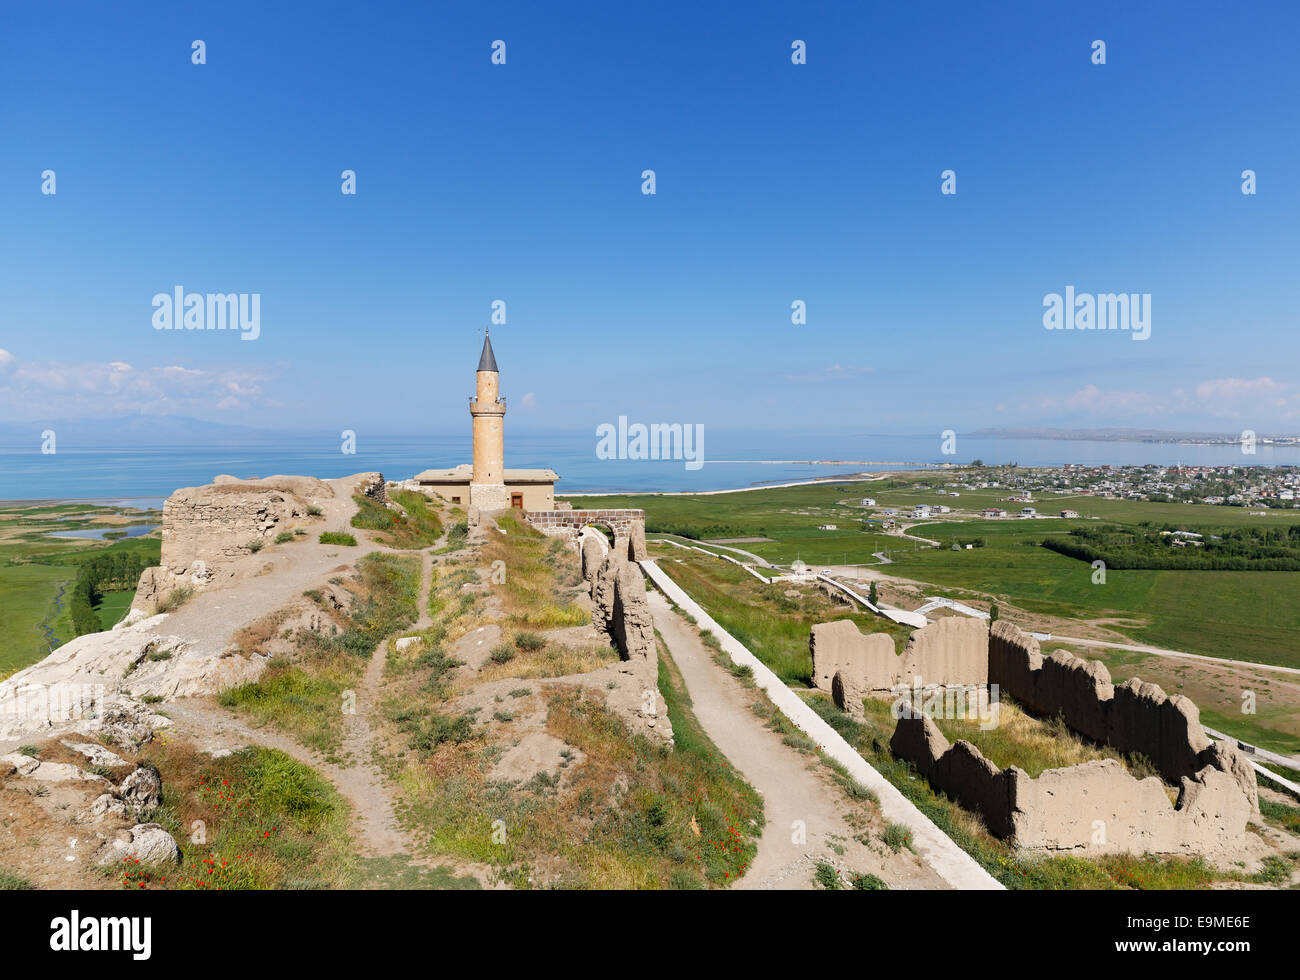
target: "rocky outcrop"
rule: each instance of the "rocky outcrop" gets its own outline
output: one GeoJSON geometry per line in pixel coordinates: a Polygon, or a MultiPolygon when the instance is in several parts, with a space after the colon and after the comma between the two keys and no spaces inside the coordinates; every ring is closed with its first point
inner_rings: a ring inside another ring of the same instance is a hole
{"type": "Polygon", "coordinates": [[[117,792],[125,805],[136,817],[144,815],[161,804],[162,794],[162,780],[160,772],[154,765],[146,763],[140,766],[124,779],[117,792]]]}
{"type": "Polygon", "coordinates": [[[118,837],[107,844],[96,857],[96,863],[105,866],[127,861],[138,862],[143,865],[178,864],[182,858],[175,840],[161,825],[154,823],[136,825],[119,833],[118,837]]]}
{"type": "Polygon", "coordinates": [[[166,617],[159,615],[113,631],[84,635],[68,642],[41,661],[0,683],[0,738],[14,738],[23,733],[41,734],[69,730],[108,734],[122,744],[140,744],[170,722],[139,700],[145,696],[168,697],[214,694],[227,687],[257,679],[267,663],[267,657],[195,653],[181,638],[154,632],[166,617]]]}

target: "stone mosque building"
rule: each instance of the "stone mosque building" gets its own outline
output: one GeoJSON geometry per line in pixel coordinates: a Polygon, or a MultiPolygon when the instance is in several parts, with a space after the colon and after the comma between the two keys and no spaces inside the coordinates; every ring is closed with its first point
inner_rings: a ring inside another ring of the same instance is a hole
{"type": "Polygon", "coordinates": [[[489,335],[485,338],[476,374],[476,394],[470,398],[473,444],[472,465],[463,464],[447,470],[427,470],[414,477],[419,485],[452,503],[488,512],[514,508],[530,511],[551,511],[555,509],[554,490],[558,475],[550,469],[505,469],[504,464],[504,438],[503,429],[506,401],[499,393],[499,372],[489,335]]]}

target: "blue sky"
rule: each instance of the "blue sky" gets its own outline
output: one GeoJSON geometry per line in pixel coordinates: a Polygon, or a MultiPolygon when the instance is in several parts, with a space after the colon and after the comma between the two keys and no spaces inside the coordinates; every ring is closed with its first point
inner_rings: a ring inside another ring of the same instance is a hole
{"type": "Polygon", "coordinates": [[[917,433],[998,425],[1300,430],[1300,223],[1297,4],[1144,3],[826,4],[727,3],[438,5],[82,3],[4,6],[0,23],[0,422],[160,412],[268,428],[334,427],[386,434],[461,430],[491,301],[506,300],[508,322],[492,331],[513,427],[589,429],[618,417],[732,427],[917,433]],[[1042,298],[1071,284],[1080,291],[1151,293],[1152,337],[1043,330],[1042,298]],[[195,292],[259,292],[262,336],[153,330],[151,298],[179,284],[195,292]],[[342,170],[357,172],[357,196],[340,194],[342,170]],[[957,195],[939,194],[943,170],[957,172],[957,195]],[[1258,194],[1241,194],[1242,170],[1257,171],[1258,194]],[[807,65],[791,65],[792,40],[807,42],[807,65]],[[807,325],[790,324],[792,301],[807,303],[807,325]],[[507,64],[490,64],[493,40],[506,41],[507,64]],[[1093,40],[1106,40],[1107,64],[1090,63],[1093,40]],[[657,194],[640,193],[645,168],[657,171],[657,194]],[[40,193],[43,170],[56,171],[57,194],[40,193]],[[192,40],[205,41],[207,64],[191,64],[192,40]]]}

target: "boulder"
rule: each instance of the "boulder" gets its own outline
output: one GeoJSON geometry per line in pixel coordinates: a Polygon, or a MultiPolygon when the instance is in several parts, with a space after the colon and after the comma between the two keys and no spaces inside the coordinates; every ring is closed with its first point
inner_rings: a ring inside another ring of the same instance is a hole
{"type": "Polygon", "coordinates": [[[120,833],[118,837],[107,844],[97,862],[101,867],[129,860],[146,864],[179,863],[181,855],[175,840],[162,826],[154,823],[136,825],[120,833]]]}
{"type": "Polygon", "coordinates": [[[124,767],[132,764],[105,748],[95,743],[75,743],[64,740],[62,744],[66,747],[86,757],[91,764],[111,768],[124,767]]]}
{"type": "Polygon", "coordinates": [[[87,811],[91,820],[96,821],[112,818],[124,820],[128,818],[128,810],[125,804],[110,793],[103,793],[92,802],[87,811]]]}
{"type": "Polygon", "coordinates": [[[22,776],[28,776],[41,764],[39,760],[18,752],[14,752],[0,757],[0,776],[7,776],[15,774],[22,776]]]}
{"type": "Polygon", "coordinates": [[[119,788],[119,794],[128,808],[137,816],[150,811],[160,805],[162,797],[162,782],[161,775],[156,767],[147,763],[140,766],[125,778],[119,788]]]}

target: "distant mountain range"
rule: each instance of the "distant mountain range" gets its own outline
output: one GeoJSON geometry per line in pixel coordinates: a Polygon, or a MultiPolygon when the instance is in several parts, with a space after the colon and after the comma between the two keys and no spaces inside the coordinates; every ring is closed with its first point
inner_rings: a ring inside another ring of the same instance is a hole
{"type": "MultiPolygon", "coordinates": [[[[1095,441],[1203,444],[1239,443],[1242,437],[1241,433],[1188,432],[1116,427],[1092,429],[1065,429],[1042,427],[1017,428],[1002,427],[981,429],[966,434],[971,437],[1095,441]]],[[[1300,437],[1294,434],[1255,433],[1258,441],[1299,442],[1300,437]]]]}
{"type": "Polygon", "coordinates": [[[181,416],[154,416],[136,415],[112,418],[64,420],[24,423],[0,423],[0,448],[28,448],[41,443],[43,430],[53,430],[59,448],[74,449],[161,447],[201,447],[205,446],[242,447],[272,446],[285,440],[286,432],[208,422],[181,416]]]}

